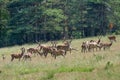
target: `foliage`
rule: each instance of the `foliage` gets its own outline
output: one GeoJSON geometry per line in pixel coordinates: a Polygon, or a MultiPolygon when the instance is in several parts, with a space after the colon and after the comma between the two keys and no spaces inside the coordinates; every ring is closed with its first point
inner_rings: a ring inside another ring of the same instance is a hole
{"type": "Polygon", "coordinates": [[[26,43],[30,43],[42,40],[45,41],[62,39],[64,36],[68,38],[71,36],[75,38],[87,37],[92,36],[97,36],[98,34],[105,35],[108,33],[114,33],[119,34],[120,26],[120,20],[119,22],[120,14],[120,9],[119,7],[120,1],[108,0],[1,0],[0,3],[0,47],[19,44],[17,45],[20,45],[26,43]],[[109,28],[109,24],[113,22],[113,28],[111,31],[109,28]]]}

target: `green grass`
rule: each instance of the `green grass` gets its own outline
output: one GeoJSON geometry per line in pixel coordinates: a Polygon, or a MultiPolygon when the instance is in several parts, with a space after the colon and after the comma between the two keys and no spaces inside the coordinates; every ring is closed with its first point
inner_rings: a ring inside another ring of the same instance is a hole
{"type": "MultiPolygon", "coordinates": [[[[23,47],[27,48],[32,47],[36,47],[37,45],[38,44],[34,44],[28,45],[28,44],[20,46],[7,47],[3,48],[0,49],[0,80],[119,80],[120,78],[120,68],[119,70],[120,64],[120,47],[119,49],[120,43],[120,37],[118,34],[117,38],[117,42],[113,44],[110,50],[102,51],[104,50],[92,52],[86,53],[81,53],[81,44],[83,41],[92,40],[90,39],[98,40],[97,37],[86,38],[82,39],[77,39],[72,41],[72,47],[78,49],[78,51],[72,51],[71,55],[69,52],[68,52],[64,59],[62,56],[58,56],[57,59],[55,59],[50,55],[46,58],[38,56],[34,57],[33,55],[31,61],[21,61],[15,60],[12,62],[9,60],[11,59],[10,54],[13,53],[20,53],[20,48],[23,47]],[[4,54],[5,54],[6,58],[3,62],[1,55],[4,54]]],[[[109,42],[109,41],[105,35],[103,38],[102,36],[102,42],[109,42]]],[[[59,40],[59,44],[62,44],[61,40],[60,42],[59,40]]],[[[50,45],[50,42],[48,42],[47,45],[50,45]]]]}
{"type": "Polygon", "coordinates": [[[68,72],[91,72],[95,69],[91,67],[87,68],[89,67],[80,68],[82,67],[63,67],[63,66],[59,68],[55,70],[56,69],[50,70],[45,71],[47,72],[47,76],[42,78],[42,80],[53,79],[53,78],[56,73],[61,73],[66,72],[70,73],[68,72]]]}

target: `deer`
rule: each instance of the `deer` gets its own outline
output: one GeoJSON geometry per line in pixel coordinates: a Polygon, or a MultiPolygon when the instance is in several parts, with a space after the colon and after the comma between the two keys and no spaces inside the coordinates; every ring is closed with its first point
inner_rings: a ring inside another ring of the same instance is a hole
{"type": "Polygon", "coordinates": [[[34,54],[35,57],[35,54],[43,55],[39,52],[39,49],[35,48],[28,48],[27,50],[27,54],[28,53],[34,54]]]}
{"type": "Polygon", "coordinates": [[[101,35],[99,38],[98,36],[98,41],[90,40],[89,44],[88,51],[91,51],[92,48],[93,52],[95,48],[97,52],[97,48],[99,47],[101,41],[101,37],[102,37],[101,35]]]}
{"type": "Polygon", "coordinates": [[[51,42],[52,45],[50,46],[47,45],[43,45],[39,43],[38,47],[39,47],[41,52],[41,49],[43,53],[42,53],[45,57],[46,58],[49,52],[52,56],[52,49],[55,48],[56,44],[55,43],[57,42],[51,42]]]}
{"type": "Polygon", "coordinates": [[[59,45],[56,46],[57,50],[65,50],[65,54],[66,56],[66,52],[69,51],[70,51],[70,54],[72,49],[70,45],[72,41],[72,39],[69,41],[64,41],[63,44],[59,45]]]}
{"type": "Polygon", "coordinates": [[[92,48],[93,52],[95,48],[97,52],[97,44],[98,46],[97,42],[93,41],[90,41],[88,49],[90,52],[92,48]]]}
{"type": "Polygon", "coordinates": [[[108,36],[108,39],[111,41],[115,41],[116,43],[116,37],[114,36],[108,36]]]}
{"type": "Polygon", "coordinates": [[[30,59],[31,61],[31,53],[28,53],[23,55],[23,60],[30,59]]]}
{"type": "Polygon", "coordinates": [[[109,49],[110,49],[110,48],[112,45],[113,41],[110,41],[110,43],[101,43],[101,45],[102,45],[104,50],[109,49]]]}
{"type": "Polygon", "coordinates": [[[62,55],[64,58],[65,56],[65,50],[58,50],[55,48],[52,49],[52,54],[55,59],[57,58],[55,57],[62,55]]]}
{"type": "Polygon", "coordinates": [[[81,46],[81,52],[85,52],[84,53],[88,51],[89,43],[88,41],[84,41],[81,46]]]}
{"type": "Polygon", "coordinates": [[[15,59],[19,59],[19,62],[25,52],[25,48],[23,46],[21,49],[21,53],[17,54],[11,54],[11,61],[13,61],[15,59]]]}
{"type": "Polygon", "coordinates": [[[52,56],[52,47],[48,46],[44,47],[46,46],[42,46],[44,56],[47,57],[48,53],[51,53],[52,56]]]}

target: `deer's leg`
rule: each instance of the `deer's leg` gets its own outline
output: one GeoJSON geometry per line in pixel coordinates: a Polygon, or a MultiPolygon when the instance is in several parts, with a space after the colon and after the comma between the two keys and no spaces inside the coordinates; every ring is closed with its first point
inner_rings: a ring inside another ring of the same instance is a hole
{"type": "Polygon", "coordinates": [[[12,62],[14,59],[14,57],[12,57],[11,60],[12,62]]]}
{"type": "Polygon", "coordinates": [[[96,47],[96,52],[97,50],[97,45],[96,47]]]}
{"type": "Polygon", "coordinates": [[[71,47],[69,51],[70,51],[70,55],[71,54],[71,50],[72,52],[71,47]]]}
{"type": "Polygon", "coordinates": [[[88,50],[90,53],[91,51],[91,49],[89,45],[88,50]]]}
{"type": "Polygon", "coordinates": [[[65,56],[67,52],[65,49],[65,56]]]}
{"type": "Polygon", "coordinates": [[[106,49],[104,45],[103,49],[105,50],[106,49]]]}
{"type": "Polygon", "coordinates": [[[22,60],[24,60],[24,57],[26,56],[23,56],[22,60]]]}
{"type": "Polygon", "coordinates": [[[53,53],[51,51],[51,55],[53,58],[53,53]]]}
{"type": "Polygon", "coordinates": [[[56,55],[54,55],[55,60],[56,59],[56,55]]]}
{"type": "Polygon", "coordinates": [[[83,48],[82,47],[81,52],[83,52],[83,48]]]}
{"type": "Polygon", "coordinates": [[[85,53],[85,48],[84,49],[83,47],[82,52],[85,53]]]}
{"type": "Polygon", "coordinates": [[[36,52],[32,52],[34,53],[34,58],[36,56],[36,52]]]}
{"type": "Polygon", "coordinates": [[[85,53],[87,53],[88,50],[89,52],[88,47],[83,48],[85,49],[85,53]]]}
{"type": "Polygon", "coordinates": [[[48,53],[46,51],[44,55],[45,55],[45,59],[46,58],[48,53]]]}

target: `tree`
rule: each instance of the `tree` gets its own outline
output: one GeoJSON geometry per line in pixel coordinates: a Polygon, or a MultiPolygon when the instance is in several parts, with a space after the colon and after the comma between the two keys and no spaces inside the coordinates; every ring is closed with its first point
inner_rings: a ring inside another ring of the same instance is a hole
{"type": "Polygon", "coordinates": [[[6,7],[7,2],[3,1],[0,1],[0,44],[1,46],[5,46],[7,44],[5,43],[7,40],[5,36],[6,36],[6,31],[7,25],[9,18],[9,13],[6,7]]]}

